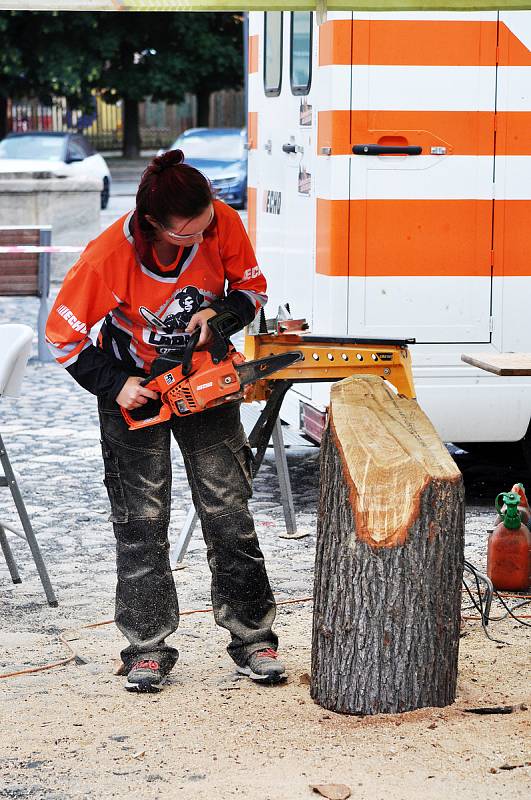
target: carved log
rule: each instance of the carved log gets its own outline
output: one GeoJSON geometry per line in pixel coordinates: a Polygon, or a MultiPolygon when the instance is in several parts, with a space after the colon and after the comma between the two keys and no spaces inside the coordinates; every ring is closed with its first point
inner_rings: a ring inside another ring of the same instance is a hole
{"type": "Polygon", "coordinates": [[[321,446],[320,498],[316,558],[312,650],[311,696],[322,706],[333,711],[362,715],[402,712],[428,706],[445,706],[455,701],[464,543],[464,489],[461,475],[430,422],[415,401],[394,394],[379,377],[351,377],[332,387],[329,421],[321,446]]]}

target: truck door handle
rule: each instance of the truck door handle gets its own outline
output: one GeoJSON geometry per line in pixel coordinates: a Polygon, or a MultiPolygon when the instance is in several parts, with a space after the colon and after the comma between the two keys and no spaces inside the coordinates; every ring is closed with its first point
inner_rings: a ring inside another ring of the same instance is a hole
{"type": "Polygon", "coordinates": [[[416,155],[420,155],[422,152],[422,146],[390,146],[374,144],[359,144],[352,147],[353,154],[366,156],[371,155],[393,154],[416,155]]]}
{"type": "Polygon", "coordinates": [[[284,153],[294,153],[298,152],[298,146],[292,143],[286,143],[281,146],[284,153]]]}

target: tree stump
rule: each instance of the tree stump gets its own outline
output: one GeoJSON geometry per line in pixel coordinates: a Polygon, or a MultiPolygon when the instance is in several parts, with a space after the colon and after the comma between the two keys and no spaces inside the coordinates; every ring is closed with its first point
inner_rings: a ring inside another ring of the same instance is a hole
{"type": "Polygon", "coordinates": [[[432,425],[415,401],[394,394],[381,378],[369,376],[347,378],[332,387],[329,422],[321,446],[319,518],[317,536],[313,623],[311,695],[322,707],[338,712],[363,715],[402,712],[428,706],[446,706],[455,700],[460,619],[460,604],[464,554],[464,492],[461,474],[432,425]]]}

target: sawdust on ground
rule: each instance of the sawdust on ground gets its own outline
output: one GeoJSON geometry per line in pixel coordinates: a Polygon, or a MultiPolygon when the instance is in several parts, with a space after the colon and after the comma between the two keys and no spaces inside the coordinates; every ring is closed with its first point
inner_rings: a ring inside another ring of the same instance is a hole
{"type": "MultiPolygon", "coordinates": [[[[475,619],[465,623],[460,654],[459,693],[454,706],[393,716],[362,718],[336,715],[313,704],[303,676],[310,672],[312,603],[279,606],[276,628],[290,677],[286,685],[265,688],[235,677],[226,651],[227,633],[216,627],[210,613],[183,616],[181,626],[172,639],[181,657],[161,695],[131,695],[122,690],[123,678],[112,675],[114,660],[125,641],[113,625],[82,631],[80,626],[112,617],[114,587],[114,542],[102,477],[98,426],[94,400],[57,367],[32,363],[25,379],[26,391],[0,426],[14,466],[24,475],[24,496],[59,600],[58,608],[48,608],[25,542],[9,536],[24,583],[12,585],[4,560],[0,557],[0,673],[58,661],[66,652],[58,637],[62,631],[87,662],[0,681],[0,797],[54,800],[160,799],[225,800],[238,796],[250,800],[304,800],[315,796],[309,785],[331,783],[349,785],[352,797],[362,800],[412,800],[523,798],[529,796],[528,753],[529,712],[520,708],[508,715],[476,716],[462,711],[470,706],[527,704],[530,630],[508,621],[492,624],[492,634],[510,645],[488,641],[475,619]]],[[[305,597],[312,594],[319,451],[289,448],[288,458],[298,525],[310,535],[300,540],[279,539],[285,528],[273,457],[269,453],[256,479],[252,510],[277,600],[305,597]]],[[[492,497],[521,478],[491,465],[470,473],[465,546],[466,557],[484,570],[487,532],[493,521],[492,497]]],[[[189,545],[186,569],[175,573],[182,609],[200,609],[209,605],[209,577],[204,545],[198,531],[189,545]]],[[[172,540],[186,516],[190,500],[180,454],[174,453],[172,540]]],[[[7,498],[0,515],[16,525],[17,516],[7,498]]]]}
{"type": "MultiPolygon", "coordinates": [[[[529,729],[529,712],[519,705],[529,701],[522,692],[528,667],[529,633],[513,623],[498,623],[495,635],[513,644],[501,645],[487,640],[475,621],[466,623],[461,641],[459,693],[456,705],[442,709],[431,708],[400,715],[359,718],[334,714],[312,703],[306,679],[310,663],[311,603],[280,607],[277,626],[290,676],[288,683],[275,687],[258,686],[234,675],[228,656],[223,651],[226,634],[215,627],[210,613],[184,617],[176,640],[182,655],[167,687],[158,695],[133,695],[122,691],[123,678],[112,675],[113,659],[123,642],[113,625],[93,630],[66,633],[72,644],[90,663],[2,681],[2,734],[0,746],[0,797],[12,798],[32,797],[59,800],[86,800],[140,796],[149,800],[183,797],[204,800],[244,797],[250,800],[300,800],[314,796],[310,784],[338,783],[350,786],[352,797],[378,800],[392,794],[394,799],[458,797],[470,799],[519,798],[529,797],[529,753],[525,753],[529,729]],[[515,705],[517,710],[508,715],[480,716],[463,712],[464,708],[485,705],[515,705]]],[[[24,634],[6,639],[4,660],[24,645],[42,651],[44,643],[38,635],[24,634]]]]}

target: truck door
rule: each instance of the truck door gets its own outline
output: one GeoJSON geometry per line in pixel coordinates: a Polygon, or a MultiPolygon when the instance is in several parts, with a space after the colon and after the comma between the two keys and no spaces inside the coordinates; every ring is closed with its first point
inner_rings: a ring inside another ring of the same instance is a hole
{"type": "Polygon", "coordinates": [[[252,15],[252,23],[256,25],[255,42],[261,41],[261,61],[257,57],[256,74],[251,77],[249,96],[250,109],[248,131],[249,147],[249,183],[256,188],[255,208],[256,220],[256,249],[259,264],[267,279],[269,301],[266,312],[269,317],[275,315],[279,304],[287,301],[284,284],[284,211],[283,207],[284,181],[282,157],[280,150],[279,120],[285,115],[285,98],[282,91],[284,55],[284,15],[281,11],[252,15]]]}
{"type": "Polygon", "coordinates": [[[314,33],[312,12],[285,13],[286,75],[283,90],[286,96],[285,115],[278,123],[281,140],[279,144],[284,182],[283,204],[284,224],[283,248],[284,252],[284,292],[294,317],[305,317],[311,326],[313,311],[313,271],[315,239],[314,138],[316,123],[312,97],[312,62],[314,33]]]}
{"type": "MultiPolygon", "coordinates": [[[[263,39],[263,90],[259,102],[254,98],[258,123],[257,150],[255,157],[258,163],[256,211],[257,223],[257,251],[260,264],[268,281],[268,316],[275,315],[280,304],[289,303],[294,318],[305,318],[312,325],[315,224],[315,197],[313,167],[314,133],[316,122],[312,106],[312,61],[314,46],[313,16],[311,12],[266,12],[264,16],[263,39]]],[[[297,391],[309,397],[311,393],[311,384],[301,384],[297,391]]]]}
{"type": "Polygon", "coordinates": [[[408,16],[355,20],[352,41],[351,161],[349,239],[349,333],[376,336],[416,337],[418,342],[489,342],[491,318],[493,179],[494,159],[497,15],[488,13],[471,19],[461,15],[437,19],[413,20],[408,16]]]}
{"type": "Polygon", "coordinates": [[[526,352],[529,348],[529,326],[520,323],[529,316],[530,278],[531,164],[531,11],[500,12],[498,73],[497,80],[497,119],[495,185],[493,309],[494,327],[493,342],[499,350],[526,352]]]}

